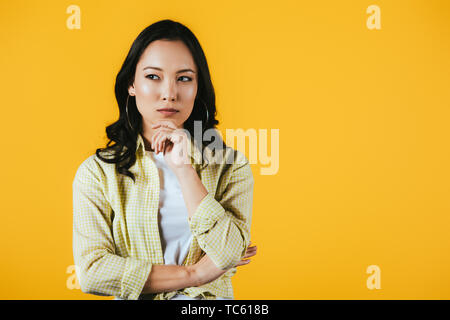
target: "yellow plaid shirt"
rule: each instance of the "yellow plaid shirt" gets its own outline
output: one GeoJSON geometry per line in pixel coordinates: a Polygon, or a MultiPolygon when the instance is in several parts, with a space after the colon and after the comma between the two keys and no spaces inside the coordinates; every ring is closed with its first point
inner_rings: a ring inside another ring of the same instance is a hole
{"type": "Polygon", "coordinates": [[[231,278],[236,272],[236,265],[243,257],[249,244],[251,223],[254,179],[250,165],[244,154],[229,147],[220,152],[205,148],[204,157],[192,138],[188,147],[188,153],[192,164],[208,192],[199,205],[191,219],[188,221],[193,237],[189,251],[183,265],[193,265],[206,253],[219,268],[232,268],[213,282],[197,287],[190,287],[176,291],[151,294],[141,294],[153,264],[162,265],[164,262],[158,226],[158,216],[160,183],[158,170],[152,158],[145,156],[145,148],[142,136],[138,134],[136,153],[136,163],[128,169],[135,175],[136,184],[131,178],[118,173],[114,164],[109,164],[102,161],[94,154],[84,160],[78,168],[73,183],[73,255],[82,292],[99,295],[114,296],[124,299],[143,299],[166,300],[180,293],[193,297],[200,295],[205,299],[214,299],[218,297],[234,297],[231,278]],[[211,160],[217,153],[221,153],[223,161],[211,160]]]}

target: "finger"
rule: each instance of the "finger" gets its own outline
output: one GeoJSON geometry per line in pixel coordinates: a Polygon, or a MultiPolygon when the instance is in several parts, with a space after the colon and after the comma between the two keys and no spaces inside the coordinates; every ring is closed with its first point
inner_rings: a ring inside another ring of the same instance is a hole
{"type": "Polygon", "coordinates": [[[256,255],[256,252],[247,252],[243,255],[242,259],[250,257],[256,255]]]}
{"type": "Polygon", "coordinates": [[[164,154],[172,149],[171,148],[171,147],[169,143],[165,143],[164,145],[163,154],[164,154]]]}
{"type": "Polygon", "coordinates": [[[160,134],[159,130],[157,133],[156,131],[152,137],[151,142],[152,148],[156,154],[157,152],[157,147],[156,143],[157,139],[160,134]]]}
{"type": "Polygon", "coordinates": [[[159,135],[162,132],[159,130],[157,130],[153,135],[151,139],[151,145],[152,149],[156,152],[156,140],[159,135]]]}
{"type": "Polygon", "coordinates": [[[159,142],[161,153],[162,151],[165,155],[166,146],[170,145],[168,144],[172,144],[174,145],[179,142],[181,137],[173,132],[175,132],[175,131],[171,129],[167,129],[169,130],[165,130],[165,134],[164,134],[163,138],[160,138],[159,142]]]}
{"type": "Polygon", "coordinates": [[[163,138],[160,142],[160,150],[164,155],[167,146],[169,145],[171,140],[170,139],[170,133],[166,133],[164,136],[164,140],[163,138]]]}
{"type": "Polygon", "coordinates": [[[251,261],[252,260],[242,260],[238,262],[236,266],[240,266],[249,264],[251,261]]]}
{"type": "Polygon", "coordinates": [[[247,258],[253,256],[254,256],[258,253],[255,251],[251,252],[246,252],[243,257],[243,258],[247,258]]]}
{"type": "Polygon", "coordinates": [[[157,143],[158,153],[161,152],[162,148],[162,146],[166,138],[166,133],[164,132],[162,132],[159,136],[157,140],[157,143]]]}
{"type": "Polygon", "coordinates": [[[155,138],[154,145],[155,153],[157,153],[158,154],[160,150],[159,149],[159,141],[162,137],[164,133],[163,132],[159,132],[157,136],[155,138]]]}
{"type": "Polygon", "coordinates": [[[248,255],[250,255],[254,256],[256,254],[256,250],[251,250],[253,251],[246,251],[244,255],[244,257],[248,255]]]}
{"type": "Polygon", "coordinates": [[[162,143],[166,138],[167,131],[163,129],[161,129],[158,134],[156,138],[155,139],[155,143],[158,153],[162,150],[162,143]]]}
{"type": "Polygon", "coordinates": [[[165,152],[170,151],[169,146],[170,145],[169,140],[165,140],[163,143],[162,150],[163,154],[165,154],[165,152]]]}
{"type": "Polygon", "coordinates": [[[178,134],[176,134],[173,130],[172,132],[168,134],[168,139],[175,144],[176,143],[180,142],[182,137],[178,134]]]}
{"type": "Polygon", "coordinates": [[[242,257],[245,258],[246,258],[256,255],[256,252],[249,252],[251,253],[247,253],[242,257]]]}

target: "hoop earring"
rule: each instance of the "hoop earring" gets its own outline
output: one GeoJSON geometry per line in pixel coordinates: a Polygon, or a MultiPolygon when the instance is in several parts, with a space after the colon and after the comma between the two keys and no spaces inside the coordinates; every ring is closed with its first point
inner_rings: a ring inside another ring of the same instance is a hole
{"type": "Polygon", "coordinates": [[[205,107],[207,116],[206,119],[205,124],[207,124],[209,119],[209,114],[207,106],[205,102],[200,98],[199,99],[203,104],[205,107]]]}
{"type": "Polygon", "coordinates": [[[127,95],[126,106],[126,115],[128,123],[131,129],[134,130],[134,129],[129,120],[128,111],[128,104],[129,94],[127,95]]]}

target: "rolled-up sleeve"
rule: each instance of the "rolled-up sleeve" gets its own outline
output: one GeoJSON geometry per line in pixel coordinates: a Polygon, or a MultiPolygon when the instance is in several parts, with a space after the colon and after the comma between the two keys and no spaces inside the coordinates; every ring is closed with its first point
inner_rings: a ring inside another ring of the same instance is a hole
{"type": "Polygon", "coordinates": [[[113,211],[103,192],[103,186],[104,177],[101,170],[91,157],[81,164],[76,173],[73,183],[73,255],[81,290],[86,293],[105,296],[115,296],[124,299],[136,300],[141,293],[152,267],[150,262],[127,257],[122,257],[115,254],[115,246],[112,234],[112,217],[113,211]]]}
{"type": "Polygon", "coordinates": [[[218,201],[211,192],[205,196],[200,203],[189,222],[192,233],[197,238],[199,245],[202,249],[218,267],[224,270],[233,267],[241,260],[245,253],[250,241],[250,231],[252,216],[252,209],[254,180],[250,164],[243,154],[240,162],[234,164],[233,172],[222,197],[218,201]]]}

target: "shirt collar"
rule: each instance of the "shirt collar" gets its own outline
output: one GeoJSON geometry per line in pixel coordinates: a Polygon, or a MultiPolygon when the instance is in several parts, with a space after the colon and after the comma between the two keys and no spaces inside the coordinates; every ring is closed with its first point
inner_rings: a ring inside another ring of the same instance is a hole
{"type": "MultiPolygon", "coordinates": [[[[210,150],[206,147],[205,148],[205,155],[206,157],[202,157],[202,152],[197,146],[193,139],[191,137],[187,152],[191,162],[191,165],[201,168],[205,167],[208,163],[207,157],[208,158],[212,155],[211,154],[210,150]]],[[[137,140],[136,153],[140,153],[144,154],[145,150],[145,146],[144,141],[142,135],[138,132],[137,140]]]]}

